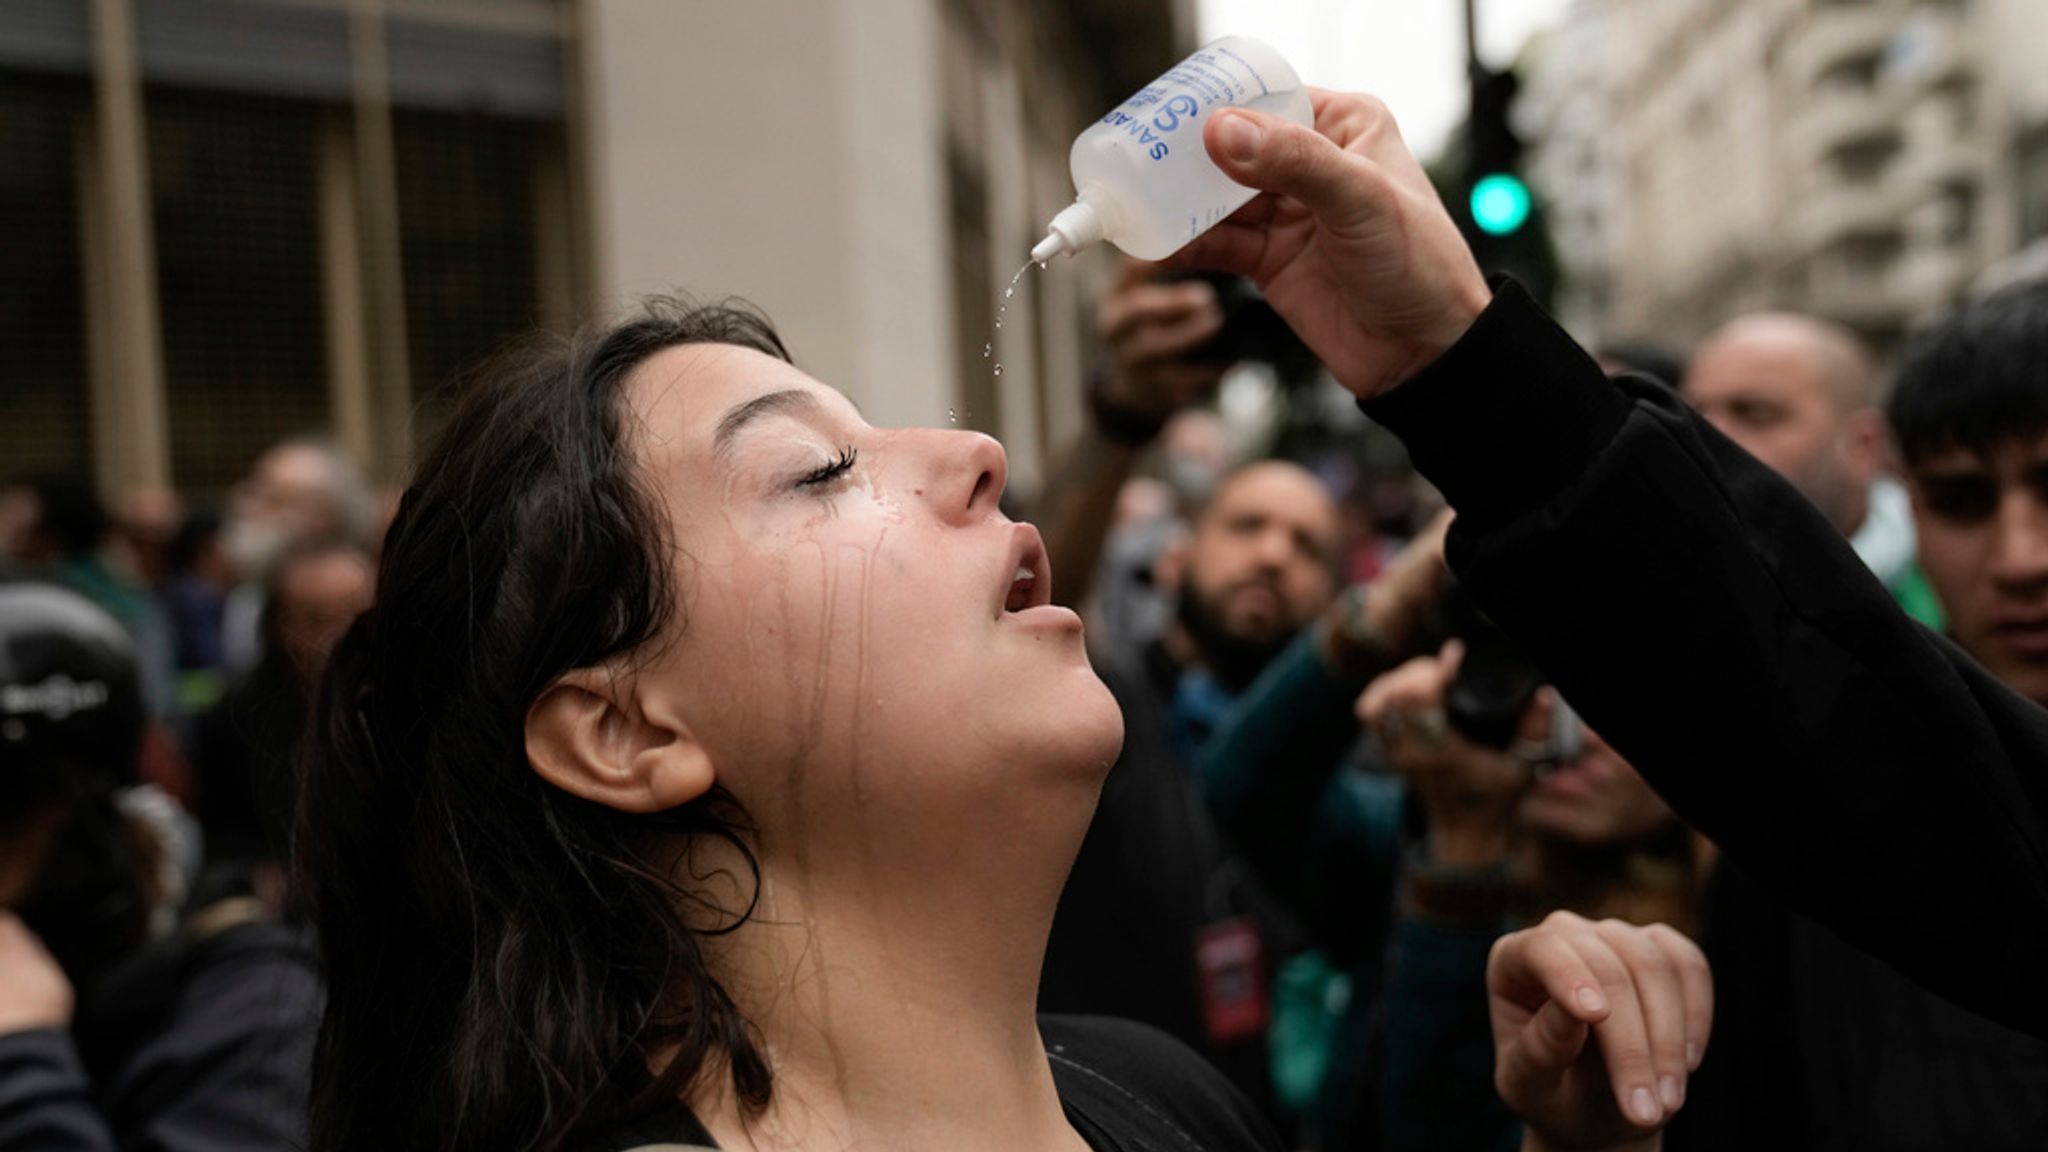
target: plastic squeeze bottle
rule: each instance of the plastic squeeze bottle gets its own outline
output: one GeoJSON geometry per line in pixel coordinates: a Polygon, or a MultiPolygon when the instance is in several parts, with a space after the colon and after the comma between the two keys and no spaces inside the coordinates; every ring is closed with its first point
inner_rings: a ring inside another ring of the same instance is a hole
{"type": "Polygon", "coordinates": [[[1202,142],[1203,125],[1218,108],[1241,107],[1278,115],[1306,126],[1314,121],[1310,97],[1291,66],[1269,46],[1244,36],[1230,36],[1209,43],[1104,116],[1076,139],[1069,160],[1078,198],[1051,220],[1047,237],[1032,249],[1032,259],[1041,262],[1106,239],[1134,257],[1162,260],[1219,222],[1256,194],[1228,178],[1211,161],[1202,142]]]}

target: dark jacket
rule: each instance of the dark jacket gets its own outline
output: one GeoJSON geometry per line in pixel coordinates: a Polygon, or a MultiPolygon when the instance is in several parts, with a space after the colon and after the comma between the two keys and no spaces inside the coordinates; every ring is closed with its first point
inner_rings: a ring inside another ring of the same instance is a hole
{"type": "Polygon", "coordinates": [[[1459,511],[1448,558],[1470,594],[1542,664],[1564,696],[1694,825],[1799,910],[1929,989],[1992,1019],[2048,1037],[2048,714],[1902,613],[1829,523],[1780,478],[1716,433],[1660,385],[1625,378],[1613,382],[1510,283],[1469,333],[1420,377],[1367,407],[1408,444],[1417,465],[1459,511]]]}
{"type": "Polygon", "coordinates": [[[1830,525],[1782,480],[1702,423],[1662,386],[1626,378],[1612,382],[1516,289],[1506,284],[1474,329],[1440,362],[1367,410],[1404,437],[1421,469],[1460,511],[1449,556],[1465,587],[1534,656],[1575,707],[1728,856],[1705,933],[1721,991],[1714,1042],[1671,1139],[1673,1147],[1720,1147],[1754,1138],[1762,1124],[1809,1147],[2035,1147],[2048,1134],[2048,858],[2048,713],[2004,687],[1952,644],[1908,620],[1830,525]]]}
{"type": "Polygon", "coordinates": [[[318,1025],[320,998],[313,951],[299,933],[272,922],[253,921],[196,940],[184,936],[115,970],[80,1004],[72,1032],[43,1029],[0,1035],[0,1149],[66,1152],[280,1152],[304,1147],[312,1047],[318,1025]]]}

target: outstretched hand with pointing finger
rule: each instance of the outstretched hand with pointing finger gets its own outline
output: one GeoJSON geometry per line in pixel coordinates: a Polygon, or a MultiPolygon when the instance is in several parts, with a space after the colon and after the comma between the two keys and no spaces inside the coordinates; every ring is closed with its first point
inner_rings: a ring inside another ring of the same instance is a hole
{"type": "Polygon", "coordinates": [[[1536,928],[1508,935],[1495,943],[1486,974],[1496,1054],[1496,1086],[1503,1101],[1528,1124],[1523,1152],[1552,1152],[1563,1149],[1656,1149],[1662,1127],[1683,1104],[1688,1076],[1698,1067],[1711,1027],[1713,992],[1707,961],[1691,940],[1663,925],[1641,927],[1613,920],[1593,922],[1567,912],[1555,912],[1536,928]]]}
{"type": "Polygon", "coordinates": [[[1242,109],[1219,110],[1204,127],[1208,153],[1230,178],[1264,193],[1170,259],[1173,266],[1217,269],[1249,277],[1344,387],[1367,400],[1407,380],[1451,346],[1489,302],[1490,292],[1463,238],[1382,103],[1370,97],[1311,89],[1314,128],[1242,109]]]}

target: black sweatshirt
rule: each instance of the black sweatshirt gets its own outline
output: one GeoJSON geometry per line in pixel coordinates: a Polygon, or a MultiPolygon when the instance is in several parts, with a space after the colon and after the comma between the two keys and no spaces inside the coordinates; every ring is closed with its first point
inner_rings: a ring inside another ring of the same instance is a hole
{"type": "Polygon", "coordinates": [[[1540,662],[1565,697],[1694,825],[1798,909],[1957,1004],[2039,1036],[2048,1036],[2048,713],[2005,687],[1952,644],[1906,618],[1837,532],[1784,481],[1712,430],[1660,385],[1624,378],[1613,382],[1514,285],[1503,281],[1491,306],[1453,349],[1413,380],[1365,408],[1406,442],[1418,467],[1461,513],[1449,541],[1449,561],[1473,597],[1540,662]]]}

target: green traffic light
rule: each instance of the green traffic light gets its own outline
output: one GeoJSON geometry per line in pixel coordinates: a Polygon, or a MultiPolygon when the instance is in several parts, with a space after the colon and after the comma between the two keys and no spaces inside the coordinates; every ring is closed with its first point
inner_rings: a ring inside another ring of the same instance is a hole
{"type": "Polygon", "coordinates": [[[1532,208],[1532,197],[1526,184],[1516,176],[1495,172],[1476,181],[1470,193],[1470,208],[1473,220],[1479,229],[1491,235],[1504,236],[1517,231],[1528,221],[1532,208]]]}

